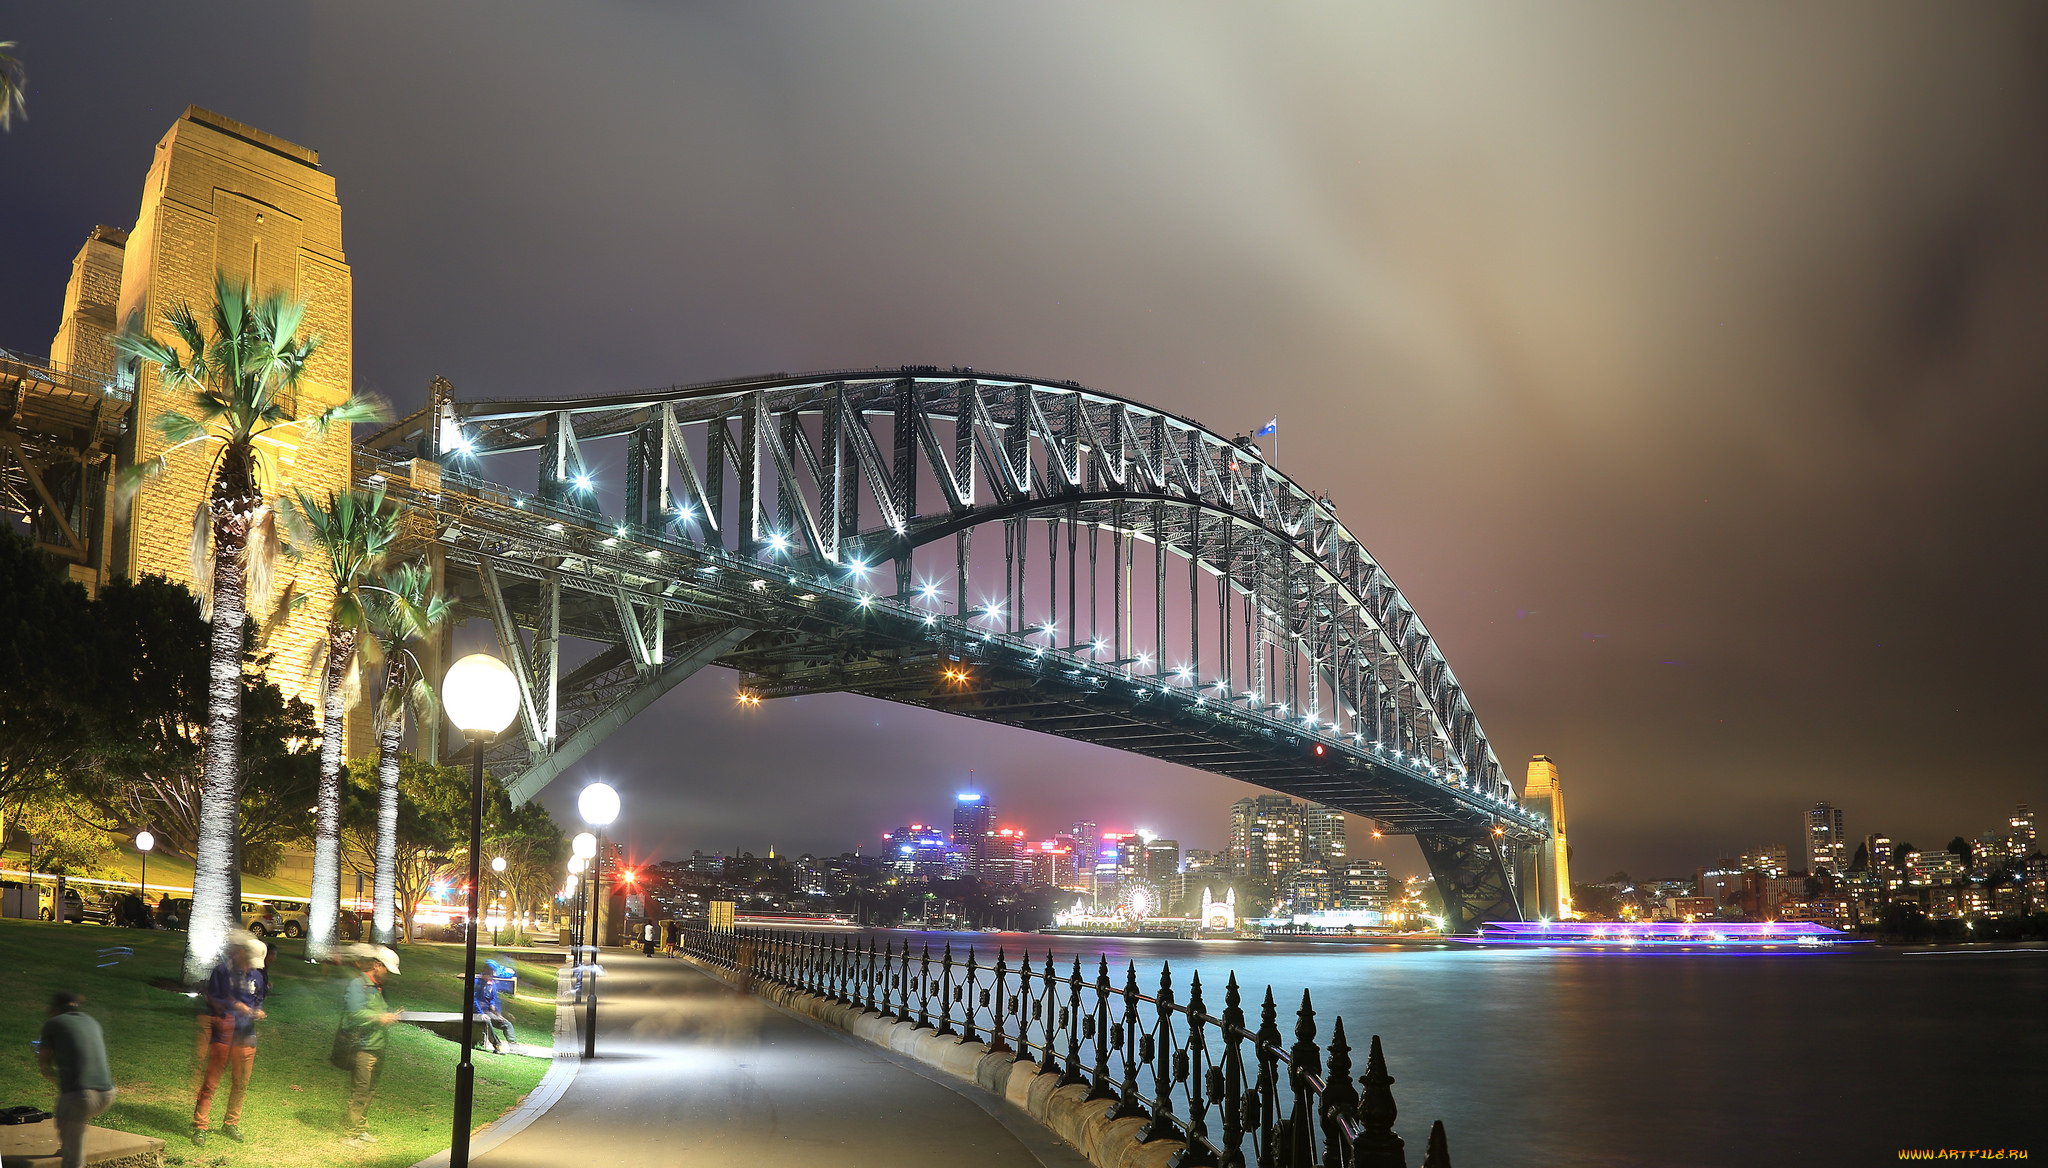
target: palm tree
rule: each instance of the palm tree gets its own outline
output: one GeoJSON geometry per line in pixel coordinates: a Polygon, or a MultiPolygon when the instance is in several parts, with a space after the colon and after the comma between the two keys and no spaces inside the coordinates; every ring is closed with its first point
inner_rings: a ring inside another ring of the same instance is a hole
{"type": "Polygon", "coordinates": [[[434,716],[438,707],[434,687],[411,648],[432,635],[446,620],[452,608],[426,563],[403,565],[382,577],[371,613],[388,662],[378,710],[379,794],[374,880],[373,928],[377,944],[393,944],[396,936],[393,909],[397,886],[397,838],[400,753],[408,708],[418,711],[422,719],[434,716]]]}
{"type": "Polygon", "coordinates": [[[9,50],[16,48],[16,41],[0,41],[0,130],[11,130],[11,120],[18,113],[25,119],[25,74],[18,59],[9,50]]]}
{"type": "Polygon", "coordinates": [[[246,284],[231,282],[223,272],[216,280],[209,335],[187,305],[177,305],[163,316],[176,341],[159,341],[134,320],[114,340],[121,354],[155,364],[166,392],[191,395],[194,416],[166,409],[149,422],[170,444],[159,456],[122,474],[124,494],[164,471],[168,455],[191,446],[213,447],[204,502],[195,512],[191,542],[192,584],[210,624],[208,722],[202,757],[201,823],[186,955],[186,978],[196,981],[216,963],[234,914],[243,656],[247,599],[267,603],[277,536],[273,511],[263,492],[260,438],[299,425],[323,435],[334,425],[373,420],[381,413],[372,405],[352,400],[305,417],[293,418],[282,396],[298,385],[321,338],[300,336],[304,305],[278,293],[257,299],[246,284]]]}
{"type": "Polygon", "coordinates": [[[359,690],[362,668],[375,666],[382,657],[371,625],[367,595],[377,588],[373,581],[399,532],[399,510],[385,510],[383,489],[329,492],[324,504],[295,489],[295,500],[287,502],[286,519],[292,535],[290,551],[295,561],[316,561],[320,577],[333,591],[333,611],[315,663],[320,675],[323,724],[320,777],[315,809],[315,842],[311,903],[308,918],[308,957],[324,958],[334,942],[339,912],[341,785],[345,755],[344,716],[350,697],[359,690]]]}

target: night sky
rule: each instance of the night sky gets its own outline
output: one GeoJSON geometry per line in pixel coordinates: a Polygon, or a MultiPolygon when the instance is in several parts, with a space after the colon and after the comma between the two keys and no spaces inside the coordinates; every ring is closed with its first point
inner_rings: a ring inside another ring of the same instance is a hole
{"type": "MultiPolygon", "coordinates": [[[[2019,800],[2048,812],[2040,738],[2048,667],[2043,503],[2048,487],[2048,21],[2030,5],[1577,6],[1139,5],[579,5],[574,15],[478,5],[9,5],[0,23],[29,72],[28,119],[0,138],[0,347],[47,353],[72,257],[95,222],[132,227],[153,145],[191,102],[315,148],[339,185],[354,281],[357,386],[410,411],[438,373],[474,397],[600,393],[777,370],[955,363],[1079,381],[1241,433],[1279,415],[1281,468],[1332,499],[1437,635],[1511,775],[1540,751],[1561,765],[1578,877],[1673,874],[1762,843],[1798,844],[1803,807],[1834,801],[1852,837],[1880,829],[1931,847],[2001,822],[2019,800]]],[[[543,796],[565,821],[581,778],[605,776],[623,790],[634,852],[846,850],[907,819],[944,819],[970,771],[1009,823],[1046,835],[1081,817],[1220,847],[1235,782],[1048,738],[844,696],[735,709],[729,673],[688,682],[543,796]]],[[[1403,872],[1420,868],[1411,843],[1380,849],[1403,872]]]]}

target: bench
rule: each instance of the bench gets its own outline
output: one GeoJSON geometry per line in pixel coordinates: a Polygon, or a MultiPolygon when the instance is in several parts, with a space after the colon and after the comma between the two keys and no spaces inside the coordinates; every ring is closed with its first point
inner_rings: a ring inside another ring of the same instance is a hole
{"type": "MultiPolygon", "coordinates": [[[[163,1168],[166,1144],[162,1140],[90,1125],[85,1134],[85,1163],[94,1168],[163,1168]]],[[[0,1126],[0,1168],[58,1168],[61,1162],[59,1138],[54,1119],[47,1119],[37,1123],[0,1126]]]]}

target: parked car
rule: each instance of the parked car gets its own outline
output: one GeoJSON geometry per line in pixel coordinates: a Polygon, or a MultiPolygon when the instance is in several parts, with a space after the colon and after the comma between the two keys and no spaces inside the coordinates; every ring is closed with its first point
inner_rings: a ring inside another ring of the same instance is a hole
{"type": "Polygon", "coordinates": [[[337,935],[339,939],[349,941],[361,941],[364,937],[366,921],[364,917],[351,909],[342,909],[337,920],[337,935]]]}
{"type": "Polygon", "coordinates": [[[159,928],[170,930],[183,930],[188,928],[192,910],[192,899],[184,897],[170,897],[162,899],[154,910],[159,928]]]}
{"type": "Polygon", "coordinates": [[[304,936],[309,929],[309,906],[303,902],[283,900],[274,900],[269,902],[269,906],[282,923],[279,929],[284,936],[295,939],[304,936]]]}

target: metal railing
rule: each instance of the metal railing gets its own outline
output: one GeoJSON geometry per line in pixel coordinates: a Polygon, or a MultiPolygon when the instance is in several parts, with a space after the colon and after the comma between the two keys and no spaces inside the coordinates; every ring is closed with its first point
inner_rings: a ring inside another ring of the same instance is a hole
{"type": "MultiPolygon", "coordinates": [[[[1234,973],[1225,982],[1221,1015],[1210,1013],[1199,974],[1190,976],[1184,1001],[1177,993],[1170,963],[1161,963],[1155,990],[1142,990],[1134,961],[1116,985],[1106,957],[1098,957],[1091,978],[1076,955],[1063,968],[1049,951],[1038,963],[1027,952],[1013,965],[1002,948],[990,964],[972,947],[960,958],[944,943],[940,954],[863,936],[824,937],[785,931],[684,929],[684,951],[755,980],[770,982],[1004,1053],[1088,1090],[1086,1099],[1114,1101],[1108,1118],[1143,1117],[1137,1141],[1182,1140],[1174,1168],[1387,1168],[1406,1164],[1402,1139],[1392,1130],[1397,1111],[1378,1035],[1372,1036],[1364,1074],[1353,1080],[1353,1055],[1341,1017],[1333,1020],[1328,1046],[1318,1045],[1316,1015],[1307,989],[1294,1013],[1293,1042],[1283,1037],[1274,990],[1267,986],[1255,1023],[1248,1020],[1234,973]]],[[[1450,1168],[1442,1122],[1433,1125],[1423,1168],[1450,1168]]]]}

